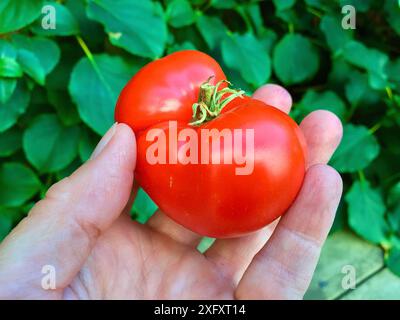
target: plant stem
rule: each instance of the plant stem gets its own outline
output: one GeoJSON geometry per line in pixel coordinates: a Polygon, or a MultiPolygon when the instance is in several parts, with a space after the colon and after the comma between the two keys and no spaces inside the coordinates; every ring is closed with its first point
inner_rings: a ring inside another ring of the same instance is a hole
{"type": "Polygon", "coordinates": [[[83,39],[80,36],[76,36],[77,41],[78,43],[81,47],[88,59],[93,68],[98,76],[99,76],[100,80],[104,85],[111,96],[111,97],[115,98],[113,90],[111,88],[101,72],[95,60],[93,55],[83,39]]]}
{"type": "Polygon", "coordinates": [[[369,129],[369,133],[372,134],[376,132],[382,125],[382,124],[383,123],[380,122],[376,123],[373,127],[369,129]]]}
{"type": "Polygon", "coordinates": [[[361,183],[365,183],[366,179],[365,180],[365,176],[362,170],[359,170],[358,172],[359,178],[361,182],[361,183]]]}
{"type": "Polygon", "coordinates": [[[323,14],[311,7],[307,7],[307,11],[314,15],[315,16],[321,19],[321,18],[323,14]]]}

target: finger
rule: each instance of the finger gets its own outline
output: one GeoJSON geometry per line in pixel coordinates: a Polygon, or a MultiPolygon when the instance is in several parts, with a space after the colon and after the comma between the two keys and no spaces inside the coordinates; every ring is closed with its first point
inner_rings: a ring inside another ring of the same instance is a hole
{"type": "Polygon", "coordinates": [[[292,106],[292,98],[288,91],[284,88],[278,85],[274,84],[266,84],[255,91],[252,97],[265,103],[269,105],[277,108],[281,110],[286,113],[289,113],[292,106]]]}
{"type": "Polygon", "coordinates": [[[123,210],[123,213],[129,215],[130,217],[132,207],[136,198],[139,187],[139,186],[135,180],[133,183],[133,184],[131,192],[129,198],[125,207],[123,210]]]}
{"type": "Polygon", "coordinates": [[[342,192],[342,183],[340,175],[332,168],[326,165],[315,165],[308,170],[303,187],[296,201],[286,214],[282,217],[271,238],[265,246],[254,258],[239,284],[235,296],[240,299],[298,299],[302,298],[309,285],[319,257],[322,245],[325,240],[334,219],[335,214],[342,192]]]}
{"type": "Polygon", "coordinates": [[[202,237],[202,236],[191,231],[182,226],[175,222],[158,209],[157,212],[148,220],[147,225],[154,230],[168,236],[169,237],[178,242],[195,248],[199,243],[202,237]]]}
{"type": "MultiPolygon", "coordinates": [[[[133,132],[129,127],[123,124],[116,124],[105,135],[94,152],[92,158],[69,177],[57,183],[48,190],[45,199],[36,204],[29,214],[4,241],[0,247],[0,289],[5,279],[18,279],[17,283],[35,290],[38,295],[44,292],[41,288],[42,266],[47,265],[53,266],[57,276],[56,281],[57,289],[63,289],[70,283],[88,256],[95,242],[96,238],[115,221],[126,205],[132,188],[133,175],[136,159],[136,146],[133,132]]],[[[17,285],[14,286],[16,295],[24,294],[17,285]]],[[[59,290],[54,290],[55,295],[59,290]]]]}
{"type": "MultiPolygon", "coordinates": [[[[182,243],[193,246],[197,246],[201,238],[200,236],[190,231],[176,223],[160,211],[157,211],[150,219],[148,223],[152,228],[161,232],[182,243]]],[[[253,98],[260,100],[267,104],[280,109],[285,112],[289,113],[292,103],[292,98],[286,89],[278,85],[272,84],[268,84],[261,87],[253,94],[253,98]]],[[[259,240],[253,240],[256,242],[259,240]]]]}
{"type": "Polygon", "coordinates": [[[279,220],[279,218],[267,226],[256,232],[242,237],[227,239],[219,239],[214,242],[214,244],[203,254],[219,268],[226,278],[230,279],[235,287],[238,284],[242,276],[255,255],[264,245],[272,235],[279,220]]]}
{"type": "Polygon", "coordinates": [[[305,138],[308,151],[307,158],[307,167],[317,164],[322,164],[327,163],[340,143],[342,136],[342,126],[341,122],[337,116],[330,112],[325,110],[317,110],[306,116],[300,125],[305,138]]]}
{"type": "MultiPolygon", "coordinates": [[[[234,283],[237,283],[250,263],[254,256],[264,245],[268,240],[276,225],[277,224],[267,227],[266,231],[262,230],[244,238],[217,240],[205,254],[205,256],[221,267],[222,272],[226,273],[227,276],[232,278],[234,283]]],[[[300,125],[305,137],[308,151],[307,160],[308,160],[307,167],[319,163],[326,164],[339,144],[342,136],[342,126],[340,120],[330,111],[319,110],[312,113],[305,118],[300,125]]]]}

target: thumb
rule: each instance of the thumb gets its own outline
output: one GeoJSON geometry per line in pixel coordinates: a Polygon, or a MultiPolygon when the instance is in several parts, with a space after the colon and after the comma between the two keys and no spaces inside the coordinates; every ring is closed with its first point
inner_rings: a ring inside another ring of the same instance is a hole
{"type": "Polygon", "coordinates": [[[15,297],[33,289],[36,297],[38,292],[45,293],[41,286],[42,268],[49,265],[53,267],[56,273],[56,290],[52,292],[59,295],[65,287],[69,285],[86,260],[98,236],[111,225],[121,213],[128,201],[132,187],[134,169],[136,161],[136,146],[134,134],[130,128],[123,124],[114,124],[99,143],[92,155],[91,159],[70,176],[53,185],[48,191],[45,198],[36,204],[28,215],[0,245],[0,288],[5,288],[9,279],[17,279],[12,286],[12,292],[4,292],[0,289],[0,297],[4,294],[11,295],[15,297]]]}

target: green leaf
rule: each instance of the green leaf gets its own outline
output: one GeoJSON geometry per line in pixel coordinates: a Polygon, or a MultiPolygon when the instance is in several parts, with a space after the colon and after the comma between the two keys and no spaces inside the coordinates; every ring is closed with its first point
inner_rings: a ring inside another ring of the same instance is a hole
{"type": "Polygon", "coordinates": [[[391,187],[391,188],[388,193],[387,199],[387,203],[388,207],[390,210],[388,214],[388,221],[393,231],[395,231],[399,236],[400,234],[400,181],[391,187]]]}
{"type": "Polygon", "coordinates": [[[20,130],[16,128],[12,128],[2,133],[0,133],[0,157],[7,157],[11,155],[21,148],[22,142],[22,135],[20,130]]]}
{"type": "Polygon", "coordinates": [[[12,78],[21,77],[23,73],[20,65],[15,59],[7,57],[1,57],[0,55],[0,77],[5,77],[12,78]]]}
{"type": "Polygon", "coordinates": [[[298,31],[303,29],[309,25],[308,21],[310,16],[304,15],[300,17],[298,11],[293,8],[291,9],[284,10],[278,11],[276,11],[275,15],[280,19],[294,30],[298,31]]]}
{"type": "Polygon", "coordinates": [[[400,145],[398,142],[398,127],[396,126],[387,126],[389,127],[384,126],[379,129],[379,136],[380,140],[384,142],[385,146],[385,150],[389,152],[388,157],[391,157],[394,161],[396,158],[396,154],[399,158],[399,172],[400,170],[400,145]]]}
{"type": "Polygon", "coordinates": [[[387,216],[388,220],[388,222],[393,232],[398,233],[396,234],[400,235],[400,203],[396,203],[398,204],[391,209],[390,209],[387,216]]]}
{"type": "Polygon", "coordinates": [[[198,50],[206,52],[206,47],[204,41],[199,35],[199,33],[195,25],[190,25],[192,26],[189,26],[177,29],[174,29],[174,34],[170,33],[169,35],[168,44],[172,46],[173,42],[182,43],[189,39],[198,50]]]}
{"type": "Polygon", "coordinates": [[[298,34],[287,34],[279,41],[274,50],[273,57],[273,64],[276,75],[283,83],[287,85],[300,83],[310,79],[316,74],[319,66],[319,57],[318,53],[308,38],[298,34]]]}
{"type": "Polygon", "coordinates": [[[198,17],[196,22],[196,26],[200,33],[210,49],[214,49],[219,46],[223,39],[227,37],[227,29],[223,22],[217,17],[202,15],[198,17]]]}
{"type": "Polygon", "coordinates": [[[346,97],[349,102],[354,105],[358,105],[362,100],[363,102],[363,97],[367,94],[370,89],[368,85],[368,77],[365,75],[355,70],[348,76],[348,80],[345,86],[345,91],[346,97]]]}
{"type": "Polygon", "coordinates": [[[0,6],[0,33],[7,33],[12,31],[17,30],[29,24],[34,20],[40,15],[43,4],[43,0],[2,0],[2,4],[0,6]]]}
{"type": "Polygon", "coordinates": [[[62,46],[63,55],[62,56],[60,62],[46,78],[46,83],[47,99],[57,112],[59,118],[63,123],[64,125],[69,126],[74,125],[81,122],[76,106],[73,102],[68,92],[68,85],[70,80],[70,76],[73,68],[82,55],[79,51],[77,53],[76,47],[70,46],[68,42],[67,44],[62,46]]]}
{"type": "Polygon", "coordinates": [[[296,2],[296,0],[273,0],[273,2],[276,8],[276,10],[280,11],[290,9],[296,2]]]}
{"type": "Polygon", "coordinates": [[[60,180],[66,177],[68,177],[76,171],[82,164],[79,158],[76,158],[75,160],[71,162],[68,166],[61,170],[56,172],[56,176],[57,180],[60,180]]]}
{"type": "Polygon", "coordinates": [[[9,208],[1,207],[0,210],[0,242],[8,235],[14,226],[23,216],[20,209],[18,208],[9,208]]]}
{"type": "Polygon", "coordinates": [[[7,216],[3,214],[2,215],[2,211],[7,210],[9,209],[1,209],[0,207],[0,242],[6,237],[11,230],[12,228],[12,220],[7,216]]]}
{"type": "Polygon", "coordinates": [[[385,72],[386,65],[389,60],[388,56],[384,53],[375,49],[371,49],[366,47],[363,43],[356,41],[350,41],[345,45],[343,55],[346,61],[356,66],[377,74],[384,76],[385,72]]]}
{"type": "Polygon", "coordinates": [[[102,25],[94,20],[88,19],[86,12],[86,2],[81,0],[68,0],[64,5],[69,9],[71,13],[77,21],[79,26],[80,34],[87,44],[89,48],[103,44],[105,35],[102,25]]]}
{"type": "Polygon", "coordinates": [[[20,218],[20,212],[18,209],[14,208],[6,208],[2,207],[4,208],[0,208],[0,242],[6,237],[11,230],[14,224],[14,222],[20,218]]]}
{"type": "Polygon", "coordinates": [[[368,80],[371,88],[377,90],[382,90],[389,86],[389,84],[387,80],[387,75],[385,74],[377,74],[373,72],[370,72],[368,75],[368,80]]]}
{"type": "Polygon", "coordinates": [[[194,22],[195,15],[193,10],[188,0],[173,0],[168,3],[166,11],[166,15],[168,23],[173,27],[177,28],[189,25],[194,22]]]}
{"type": "Polygon", "coordinates": [[[2,39],[0,39],[0,58],[8,57],[10,59],[15,59],[17,56],[17,52],[13,45],[9,42],[2,39]]]}
{"type": "Polygon", "coordinates": [[[400,181],[399,181],[391,188],[388,194],[388,205],[391,207],[395,206],[400,204],[400,181]]]}
{"type": "Polygon", "coordinates": [[[335,89],[337,88],[341,88],[342,90],[343,83],[347,81],[348,75],[353,72],[355,68],[344,60],[341,56],[340,58],[334,59],[332,62],[332,67],[329,73],[328,80],[330,85],[332,85],[335,89]]]}
{"type": "Polygon", "coordinates": [[[82,162],[86,162],[89,159],[95,148],[100,139],[99,138],[99,137],[88,130],[84,130],[82,133],[79,145],[79,155],[82,162]]]}
{"type": "MultiPolygon", "coordinates": [[[[7,73],[10,75],[14,74],[14,76],[22,76],[23,72],[18,63],[16,62],[17,52],[13,45],[7,41],[0,39],[0,76],[4,77],[7,73]],[[10,60],[11,62],[11,69],[10,66],[10,60]],[[14,65],[17,64],[17,66],[14,65]]],[[[10,98],[15,90],[17,84],[17,80],[10,78],[11,79],[0,78],[0,104],[5,104],[10,98]]]]}
{"type": "Polygon", "coordinates": [[[336,1],[328,0],[305,0],[305,3],[309,6],[314,7],[320,9],[324,11],[330,11],[330,8],[332,4],[336,5],[336,1]]]}
{"type": "Polygon", "coordinates": [[[78,51],[76,46],[71,46],[68,42],[62,49],[63,53],[59,63],[57,65],[46,77],[46,89],[49,90],[65,91],[68,92],[68,85],[73,68],[77,62],[82,56],[82,53],[78,51]]]}
{"type": "Polygon", "coordinates": [[[45,83],[45,71],[39,60],[36,56],[35,54],[30,51],[23,49],[19,49],[18,52],[18,61],[22,68],[25,73],[27,74],[39,84],[43,86],[45,83]]]}
{"type": "Polygon", "coordinates": [[[335,215],[334,221],[331,228],[329,232],[329,234],[333,234],[337,231],[342,230],[347,226],[347,219],[348,221],[347,212],[347,207],[344,200],[342,199],[341,199],[335,215]]]}
{"type": "Polygon", "coordinates": [[[261,7],[260,3],[256,2],[252,3],[250,2],[237,7],[236,6],[236,10],[245,20],[249,20],[254,28],[257,36],[260,36],[264,29],[267,29],[264,27],[264,23],[261,11],[261,7]]]}
{"type": "Polygon", "coordinates": [[[145,223],[154,213],[157,209],[157,205],[156,205],[142,188],[139,188],[139,189],[132,208],[134,218],[141,223],[145,223]]]}
{"type": "Polygon", "coordinates": [[[10,99],[16,88],[17,84],[17,80],[15,79],[4,79],[0,78],[0,104],[4,104],[10,99]]]}
{"type": "Polygon", "coordinates": [[[162,56],[167,39],[167,29],[162,10],[161,5],[156,4],[149,0],[136,1],[126,0],[89,0],[87,10],[88,17],[104,24],[107,33],[112,44],[123,48],[133,54],[145,57],[156,58],[162,56]]]}
{"type": "MultiPolygon", "coordinates": [[[[366,170],[366,175],[368,172],[368,176],[373,177],[379,179],[378,181],[389,181],[400,172],[400,154],[396,154],[386,148],[382,148],[378,156],[366,170]]],[[[396,143],[398,142],[397,135],[391,140],[396,143]]],[[[383,132],[379,132],[380,134],[383,132]]]]}
{"type": "Polygon", "coordinates": [[[254,91],[254,86],[252,86],[247,82],[246,82],[238,71],[228,68],[226,70],[226,74],[228,80],[232,83],[235,88],[239,88],[244,91],[247,95],[251,96],[251,95],[254,91]]]}
{"type": "Polygon", "coordinates": [[[202,253],[203,253],[210,248],[216,239],[215,238],[203,237],[200,242],[198,246],[197,245],[197,250],[202,253]]]}
{"type": "Polygon", "coordinates": [[[41,185],[39,180],[33,171],[20,163],[8,162],[2,164],[0,167],[0,206],[13,207],[18,207],[31,198],[40,190],[41,185]]]}
{"type": "Polygon", "coordinates": [[[335,92],[331,91],[317,92],[313,90],[308,90],[300,102],[297,106],[300,110],[303,117],[304,116],[314,111],[319,109],[328,110],[336,114],[339,118],[343,119],[346,111],[346,107],[343,101],[335,92]]]}
{"type": "Polygon", "coordinates": [[[222,44],[222,53],[223,59],[227,66],[235,70],[237,70],[246,81],[255,86],[259,86],[265,83],[269,78],[271,74],[271,65],[269,56],[263,46],[251,33],[248,33],[243,35],[233,34],[229,37],[225,38],[222,44]]]}
{"type": "Polygon", "coordinates": [[[340,172],[355,172],[365,168],[379,155],[380,147],[376,139],[365,126],[359,126],[350,124],[346,124],[344,128],[343,138],[338,148],[332,158],[330,164],[340,172]]]}
{"type": "Polygon", "coordinates": [[[377,244],[383,242],[386,238],[385,234],[388,230],[384,217],[386,209],[381,194],[376,190],[371,188],[367,180],[363,181],[355,181],[347,194],[346,194],[345,199],[348,205],[349,223],[351,227],[357,234],[370,241],[377,244]]]}
{"type": "Polygon", "coordinates": [[[28,106],[30,98],[29,92],[23,84],[19,83],[13,93],[11,97],[4,103],[0,103],[0,132],[2,132],[13,126],[16,122],[19,116],[23,114],[28,106]]]}
{"type": "Polygon", "coordinates": [[[181,44],[176,43],[167,49],[168,53],[168,54],[172,54],[171,53],[183,50],[196,50],[196,48],[194,44],[188,41],[185,42],[181,44]]]}
{"type": "Polygon", "coordinates": [[[70,126],[80,123],[80,118],[78,112],[69,95],[67,91],[61,90],[53,90],[49,89],[47,92],[48,99],[50,104],[54,107],[60,119],[65,126],[70,126]]]}
{"type": "Polygon", "coordinates": [[[23,137],[23,148],[29,162],[42,173],[54,172],[62,169],[69,165],[74,160],[78,153],[78,147],[80,136],[80,128],[76,126],[68,127],[63,126],[56,116],[52,114],[42,114],[35,119],[25,131],[23,137]]]}
{"type": "Polygon", "coordinates": [[[237,5],[236,0],[211,0],[211,6],[218,9],[229,9],[233,8],[237,5]]]}
{"type": "Polygon", "coordinates": [[[400,5],[398,1],[399,0],[386,0],[384,6],[385,16],[387,21],[393,29],[399,36],[400,34],[400,5]]]}
{"type": "Polygon", "coordinates": [[[390,271],[400,277],[400,248],[394,247],[389,251],[389,254],[386,259],[386,264],[390,271]]]}
{"type": "MultiPolygon", "coordinates": [[[[398,83],[398,84],[400,88],[400,58],[397,58],[397,59],[388,63],[386,71],[390,80],[398,83]]],[[[399,90],[400,92],[400,89],[399,90]]]]}
{"type": "Polygon", "coordinates": [[[341,17],[336,16],[324,15],[321,20],[320,25],[321,30],[324,34],[328,44],[331,49],[334,53],[338,53],[338,52],[343,50],[344,46],[350,41],[353,35],[352,29],[343,29],[341,25],[341,17]]]}
{"type": "Polygon", "coordinates": [[[69,85],[69,92],[78,109],[81,119],[98,134],[103,135],[114,122],[114,109],[119,93],[128,81],[138,69],[123,60],[122,58],[105,54],[94,56],[92,61],[85,57],[80,60],[73,69],[69,85]]]}
{"type": "Polygon", "coordinates": [[[263,46],[266,51],[269,55],[272,51],[272,49],[276,42],[277,38],[277,36],[275,32],[269,29],[263,28],[262,28],[259,33],[258,38],[260,42],[263,46]]]}
{"type": "Polygon", "coordinates": [[[58,62],[60,58],[60,50],[57,44],[53,41],[49,39],[40,37],[29,37],[22,35],[18,34],[14,34],[11,39],[14,45],[19,49],[23,49],[29,51],[35,55],[44,71],[45,75],[51,72],[58,62]]]}
{"type": "Polygon", "coordinates": [[[373,2],[373,0],[340,0],[340,6],[342,7],[346,5],[351,5],[355,8],[357,12],[367,12],[370,8],[370,7],[373,2]]]}
{"type": "MultiPolygon", "coordinates": [[[[382,99],[381,95],[379,91],[371,90],[367,73],[362,73],[356,70],[347,63],[341,60],[335,60],[338,62],[335,64],[334,71],[330,75],[330,81],[336,84],[336,86],[340,88],[342,87],[343,83],[345,83],[345,94],[347,99],[354,108],[359,106],[365,109],[368,107],[381,103],[382,99]]],[[[339,90],[337,87],[335,90],[339,90]]]]}
{"type": "Polygon", "coordinates": [[[46,5],[50,4],[50,5],[54,7],[56,16],[56,22],[55,29],[46,29],[42,27],[42,19],[38,19],[35,23],[30,29],[36,34],[46,36],[66,36],[75,35],[79,34],[79,26],[77,21],[70,11],[67,7],[59,3],[55,2],[47,2],[46,5]]]}

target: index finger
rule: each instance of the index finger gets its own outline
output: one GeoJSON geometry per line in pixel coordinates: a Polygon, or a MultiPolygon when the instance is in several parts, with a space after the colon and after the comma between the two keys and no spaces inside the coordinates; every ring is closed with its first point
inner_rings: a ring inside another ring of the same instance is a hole
{"type": "Polygon", "coordinates": [[[277,108],[286,113],[290,112],[292,105],[292,97],[286,89],[281,86],[274,84],[266,84],[257,89],[252,96],[252,98],[259,100],[267,104],[277,108]]]}

